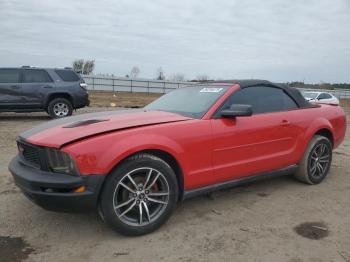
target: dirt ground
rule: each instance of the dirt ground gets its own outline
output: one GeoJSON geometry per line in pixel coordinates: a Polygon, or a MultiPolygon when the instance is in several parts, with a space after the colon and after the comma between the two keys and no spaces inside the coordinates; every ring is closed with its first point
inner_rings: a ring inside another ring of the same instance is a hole
{"type": "Polygon", "coordinates": [[[118,92],[112,93],[114,92],[100,91],[89,91],[90,98],[92,106],[97,107],[117,107],[134,108],[143,107],[162,95],[163,94],[149,93],[136,93],[122,92],[118,92]]]}
{"type": "MultiPolygon", "coordinates": [[[[69,214],[49,212],[38,207],[25,198],[14,184],[7,167],[10,160],[17,152],[15,138],[18,133],[50,119],[43,113],[23,114],[4,113],[0,115],[0,261],[150,261],[280,261],[295,262],[308,261],[312,262],[329,261],[350,262],[350,139],[348,131],[345,142],[334,153],[334,157],[329,176],[321,185],[310,186],[299,183],[291,177],[283,177],[216,192],[209,196],[203,196],[180,203],[170,220],[156,232],[142,237],[125,237],[115,233],[104,224],[95,213],[81,214],[69,214]]],[[[89,111],[116,110],[112,108],[92,107],[77,111],[80,113],[89,111]]],[[[350,108],[346,108],[349,119],[350,108]]]]}

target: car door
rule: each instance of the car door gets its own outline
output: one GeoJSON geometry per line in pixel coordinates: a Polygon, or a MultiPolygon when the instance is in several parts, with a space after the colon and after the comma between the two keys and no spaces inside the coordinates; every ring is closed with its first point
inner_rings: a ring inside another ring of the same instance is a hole
{"type": "Polygon", "coordinates": [[[23,103],[26,108],[37,108],[42,107],[45,100],[46,94],[51,91],[54,87],[54,82],[46,71],[42,69],[23,69],[22,75],[22,81],[21,85],[22,89],[23,103]]]}
{"type": "Polygon", "coordinates": [[[22,103],[21,90],[20,83],[20,70],[18,69],[0,69],[0,109],[4,109],[15,108],[22,103]]]}
{"type": "Polygon", "coordinates": [[[213,168],[216,181],[220,180],[222,181],[239,178],[264,172],[282,168],[292,164],[292,156],[296,146],[296,142],[299,132],[298,127],[292,123],[295,115],[289,113],[298,108],[294,100],[281,89],[273,87],[261,86],[255,86],[238,90],[232,94],[212,120],[213,144],[213,168]],[[253,116],[246,117],[224,118],[220,117],[220,110],[227,108],[233,104],[247,104],[252,106],[253,112],[253,116]]]}

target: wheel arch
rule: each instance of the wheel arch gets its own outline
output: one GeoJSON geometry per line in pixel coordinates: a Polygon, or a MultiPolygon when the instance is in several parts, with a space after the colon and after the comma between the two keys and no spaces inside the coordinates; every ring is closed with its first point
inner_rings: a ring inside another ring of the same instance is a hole
{"type": "Polygon", "coordinates": [[[74,100],[72,95],[66,92],[56,92],[58,93],[54,92],[56,93],[52,93],[48,95],[46,99],[45,104],[44,106],[47,107],[52,100],[58,98],[63,98],[68,99],[74,109],[74,100]]]}
{"type": "MultiPolygon", "coordinates": [[[[183,169],[180,164],[180,163],[173,154],[172,154],[168,152],[163,149],[145,149],[137,151],[136,151],[125,156],[121,160],[117,162],[106,176],[106,179],[113,171],[130,158],[136,155],[141,154],[148,154],[153,155],[161,159],[167,163],[172,169],[175,173],[178,184],[179,194],[178,200],[182,200],[183,199],[184,191],[184,176],[183,169]]],[[[103,189],[103,184],[102,187],[103,189]]]]}
{"type": "Polygon", "coordinates": [[[307,128],[304,132],[304,134],[301,139],[299,145],[297,152],[298,152],[297,162],[300,162],[306,150],[308,145],[312,139],[315,135],[321,135],[330,139],[332,144],[332,147],[334,147],[334,131],[331,124],[327,119],[323,118],[317,118],[309,124],[307,128]]]}
{"type": "Polygon", "coordinates": [[[331,141],[332,147],[334,146],[334,136],[332,132],[329,128],[320,128],[322,129],[317,130],[314,134],[313,136],[318,135],[323,136],[327,138],[331,141]]]}
{"type": "Polygon", "coordinates": [[[310,123],[305,133],[304,140],[306,142],[305,145],[306,146],[312,138],[316,135],[321,135],[331,140],[332,146],[334,146],[334,139],[335,139],[333,126],[332,125],[328,119],[324,118],[316,118],[315,120],[310,123]]]}

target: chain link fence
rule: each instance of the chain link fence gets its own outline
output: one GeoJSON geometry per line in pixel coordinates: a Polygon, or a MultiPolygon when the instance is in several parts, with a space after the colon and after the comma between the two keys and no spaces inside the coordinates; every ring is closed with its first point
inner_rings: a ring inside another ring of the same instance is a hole
{"type": "MultiPolygon", "coordinates": [[[[83,75],[82,77],[88,85],[89,90],[105,91],[120,92],[132,92],[155,93],[166,93],[172,90],[183,87],[191,85],[195,85],[198,83],[190,82],[178,82],[158,80],[138,79],[122,78],[112,77],[94,76],[90,76],[83,75]]],[[[308,91],[323,92],[327,92],[332,94],[340,99],[350,99],[350,90],[337,89],[335,90],[313,89],[300,88],[300,90],[304,92],[308,91]]]]}
{"type": "Polygon", "coordinates": [[[137,79],[123,78],[106,77],[94,76],[87,76],[83,75],[82,77],[87,84],[89,90],[105,91],[122,92],[133,92],[156,93],[166,93],[172,90],[190,85],[194,85],[197,83],[187,82],[177,82],[158,80],[137,79]]]}

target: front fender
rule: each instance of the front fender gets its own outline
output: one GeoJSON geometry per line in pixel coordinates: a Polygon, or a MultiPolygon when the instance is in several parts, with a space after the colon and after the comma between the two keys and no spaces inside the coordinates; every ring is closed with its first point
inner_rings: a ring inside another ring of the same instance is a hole
{"type": "Polygon", "coordinates": [[[81,174],[83,175],[98,174],[105,175],[111,172],[114,167],[124,159],[135,153],[146,150],[160,150],[166,152],[174,157],[178,162],[183,170],[187,168],[183,156],[184,150],[179,143],[163,135],[151,134],[142,134],[138,133],[125,135],[118,133],[113,133],[111,134],[107,134],[74,143],[63,148],[63,150],[71,155],[75,160],[81,174]]]}

